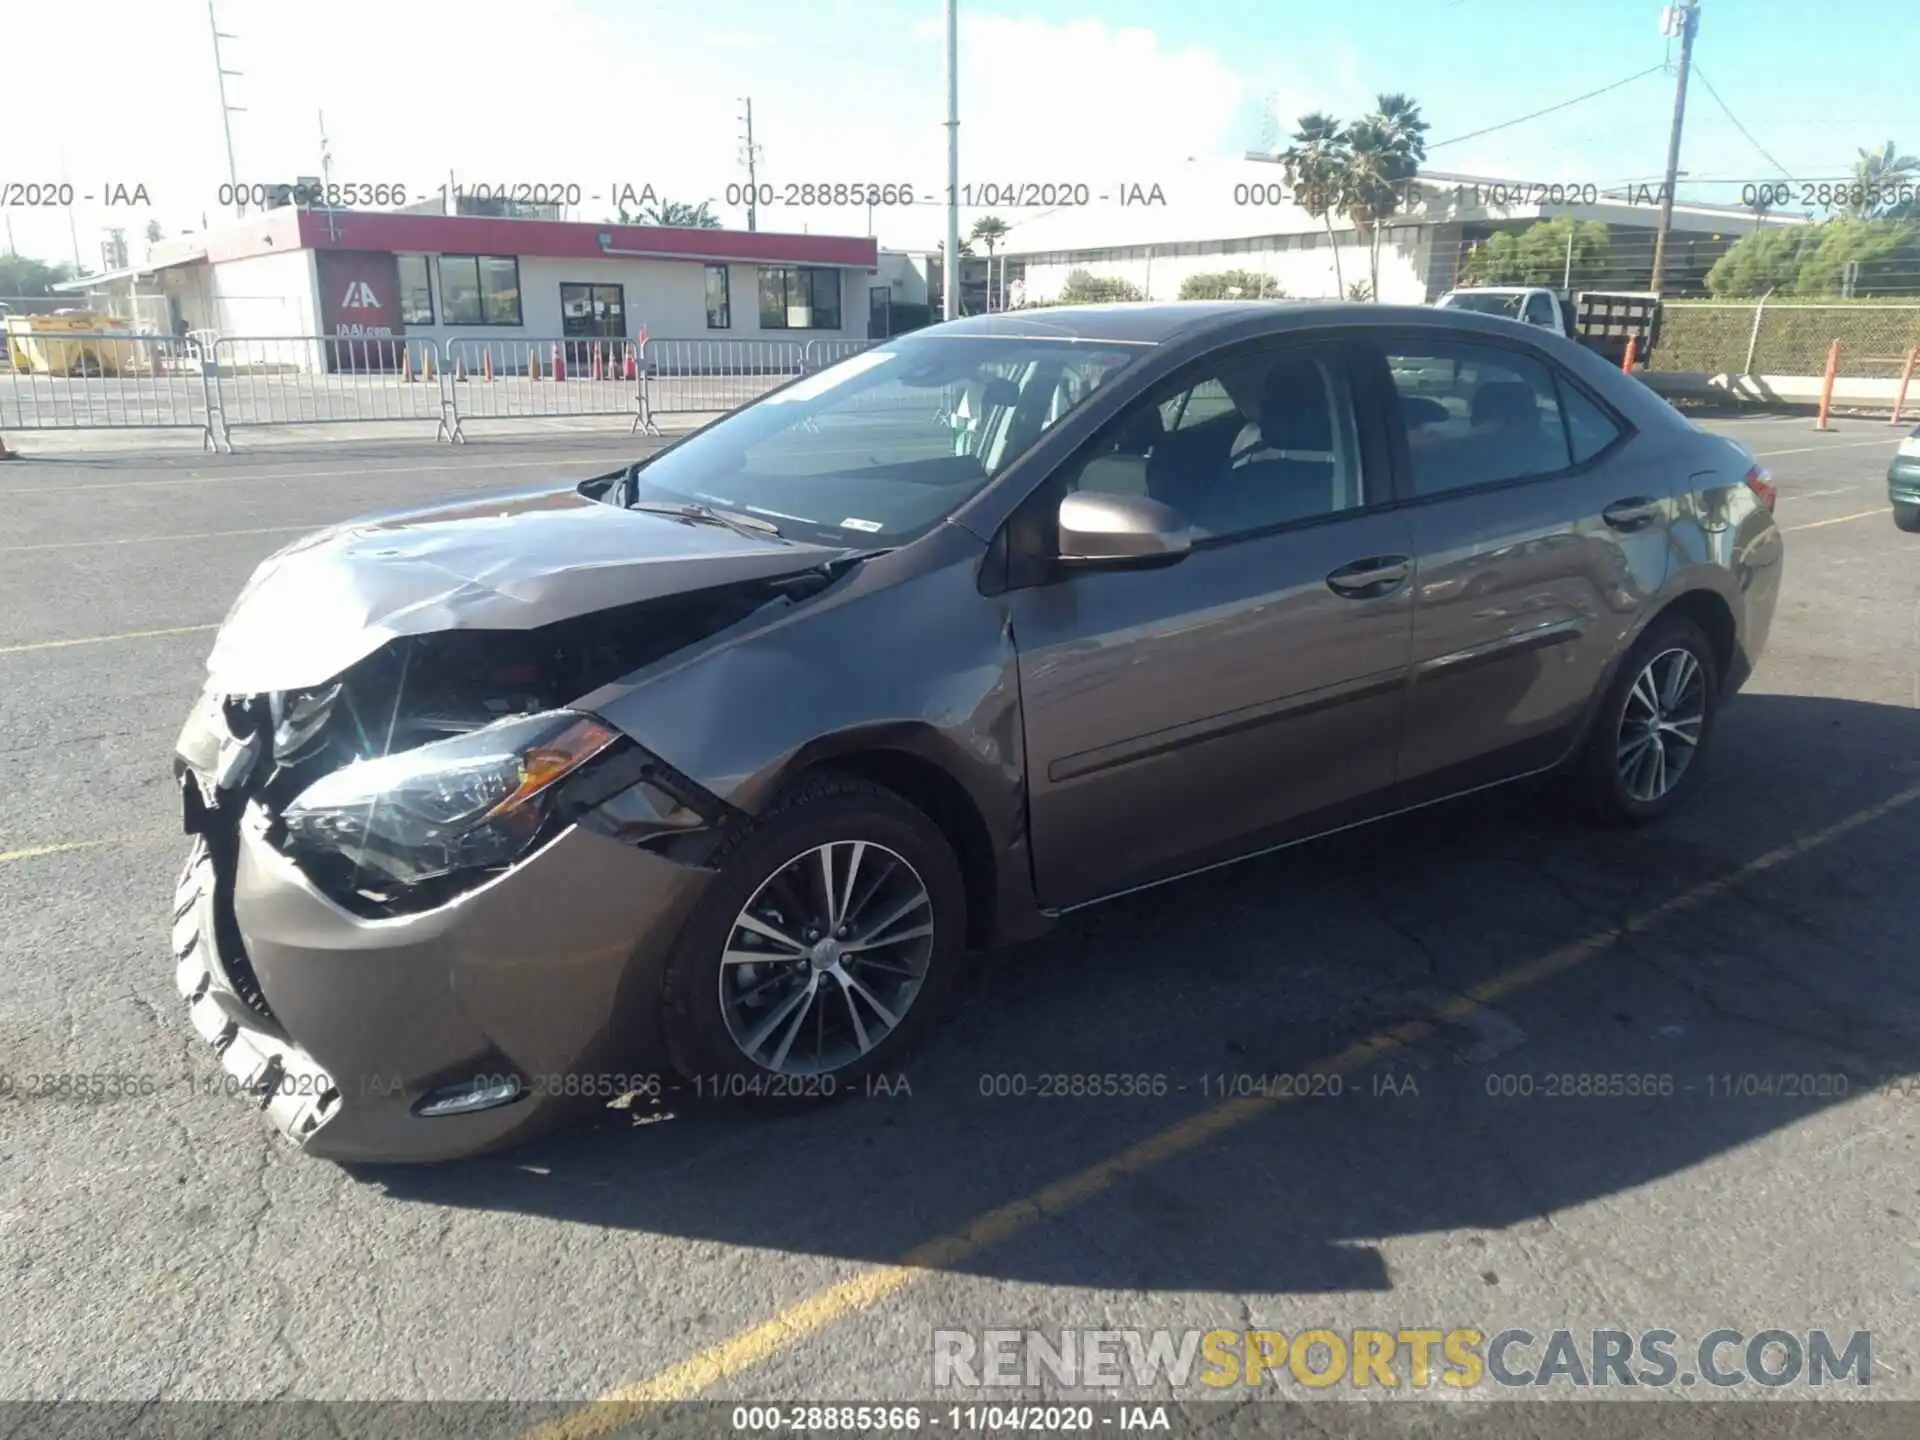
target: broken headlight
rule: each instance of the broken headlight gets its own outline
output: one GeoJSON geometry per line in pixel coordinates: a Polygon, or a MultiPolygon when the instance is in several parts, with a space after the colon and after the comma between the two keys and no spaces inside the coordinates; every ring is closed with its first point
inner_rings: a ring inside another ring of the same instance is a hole
{"type": "Polygon", "coordinates": [[[544,829],[555,784],[618,740],[620,733],[596,719],[559,710],[502,721],[450,739],[347,765],[311,784],[281,814],[294,849],[347,861],[358,874],[409,884],[461,870],[504,865],[528,849],[544,829]]]}

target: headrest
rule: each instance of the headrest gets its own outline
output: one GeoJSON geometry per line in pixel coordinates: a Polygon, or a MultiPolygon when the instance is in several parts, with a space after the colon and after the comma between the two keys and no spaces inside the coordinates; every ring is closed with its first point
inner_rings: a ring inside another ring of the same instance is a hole
{"type": "Polygon", "coordinates": [[[1497,425],[1532,428],[1539,424],[1539,411],[1532,387],[1517,381],[1502,381],[1483,384],[1476,390],[1471,407],[1471,422],[1475,427],[1497,425]]]}

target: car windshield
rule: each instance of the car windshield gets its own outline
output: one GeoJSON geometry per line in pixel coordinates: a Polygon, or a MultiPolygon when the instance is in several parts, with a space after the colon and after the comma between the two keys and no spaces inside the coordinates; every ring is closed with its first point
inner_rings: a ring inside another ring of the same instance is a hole
{"type": "Polygon", "coordinates": [[[1448,301],[1447,307],[1519,319],[1527,296],[1523,294],[1473,293],[1455,293],[1448,301]]]}
{"type": "Polygon", "coordinates": [[[820,544],[881,548],[901,545],[926,532],[970,497],[1138,355],[1146,347],[1044,338],[927,335],[883,343],[774,392],[644,463],[635,474],[628,502],[699,504],[769,520],[784,537],[820,544]]]}

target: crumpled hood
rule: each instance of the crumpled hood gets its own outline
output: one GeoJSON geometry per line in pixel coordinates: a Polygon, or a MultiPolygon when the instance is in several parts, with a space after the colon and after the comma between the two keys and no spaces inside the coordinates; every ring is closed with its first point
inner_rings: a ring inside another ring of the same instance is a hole
{"type": "Polygon", "coordinates": [[[750,539],[723,528],[610,507],[567,487],[463,501],[350,521],[299,540],[261,563],[228,613],[207,662],[210,690],[225,694],[251,694],[321,685],[396,637],[463,629],[524,629],[668,594],[806,571],[841,552],[829,548],[750,539]]]}

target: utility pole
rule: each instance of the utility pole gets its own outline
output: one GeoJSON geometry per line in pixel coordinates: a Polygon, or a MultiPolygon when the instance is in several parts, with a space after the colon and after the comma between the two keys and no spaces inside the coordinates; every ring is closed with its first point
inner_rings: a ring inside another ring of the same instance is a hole
{"type": "Polygon", "coordinates": [[[1681,48],[1660,217],[1654,245],[1651,291],[1656,295],[1662,292],[1664,264],[1679,170],[1679,162],[1693,43],[1699,24],[1699,0],[1682,0],[1668,11],[1668,33],[1672,34],[1676,25],[1681,42],[1681,48]]]}
{"type": "Polygon", "coordinates": [[[748,231],[757,231],[757,161],[759,157],[759,148],[753,140],[752,109],[750,97],[743,97],[744,115],[744,143],[740,158],[746,166],[749,179],[748,187],[747,226],[748,231]]]}
{"type": "Polygon", "coordinates": [[[1571,289],[1571,273],[1573,262],[1575,236],[1578,222],[1573,216],[1568,215],[1569,226],[1565,264],[1563,275],[1563,289],[1571,289]]]}
{"type": "Polygon", "coordinates": [[[238,76],[244,73],[225,69],[221,53],[221,40],[239,38],[219,31],[213,0],[208,0],[208,11],[210,27],[212,33],[217,85],[221,110],[226,153],[230,182],[233,189],[236,218],[245,218],[245,203],[240,193],[235,162],[230,115],[243,108],[231,106],[228,102],[224,81],[229,75],[238,76]]]}
{"type": "Polygon", "coordinates": [[[957,59],[957,0],[946,0],[947,119],[946,124],[948,135],[947,172],[948,202],[943,277],[943,319],[950,320],[959,316],[959,217],[957,59]]]}

